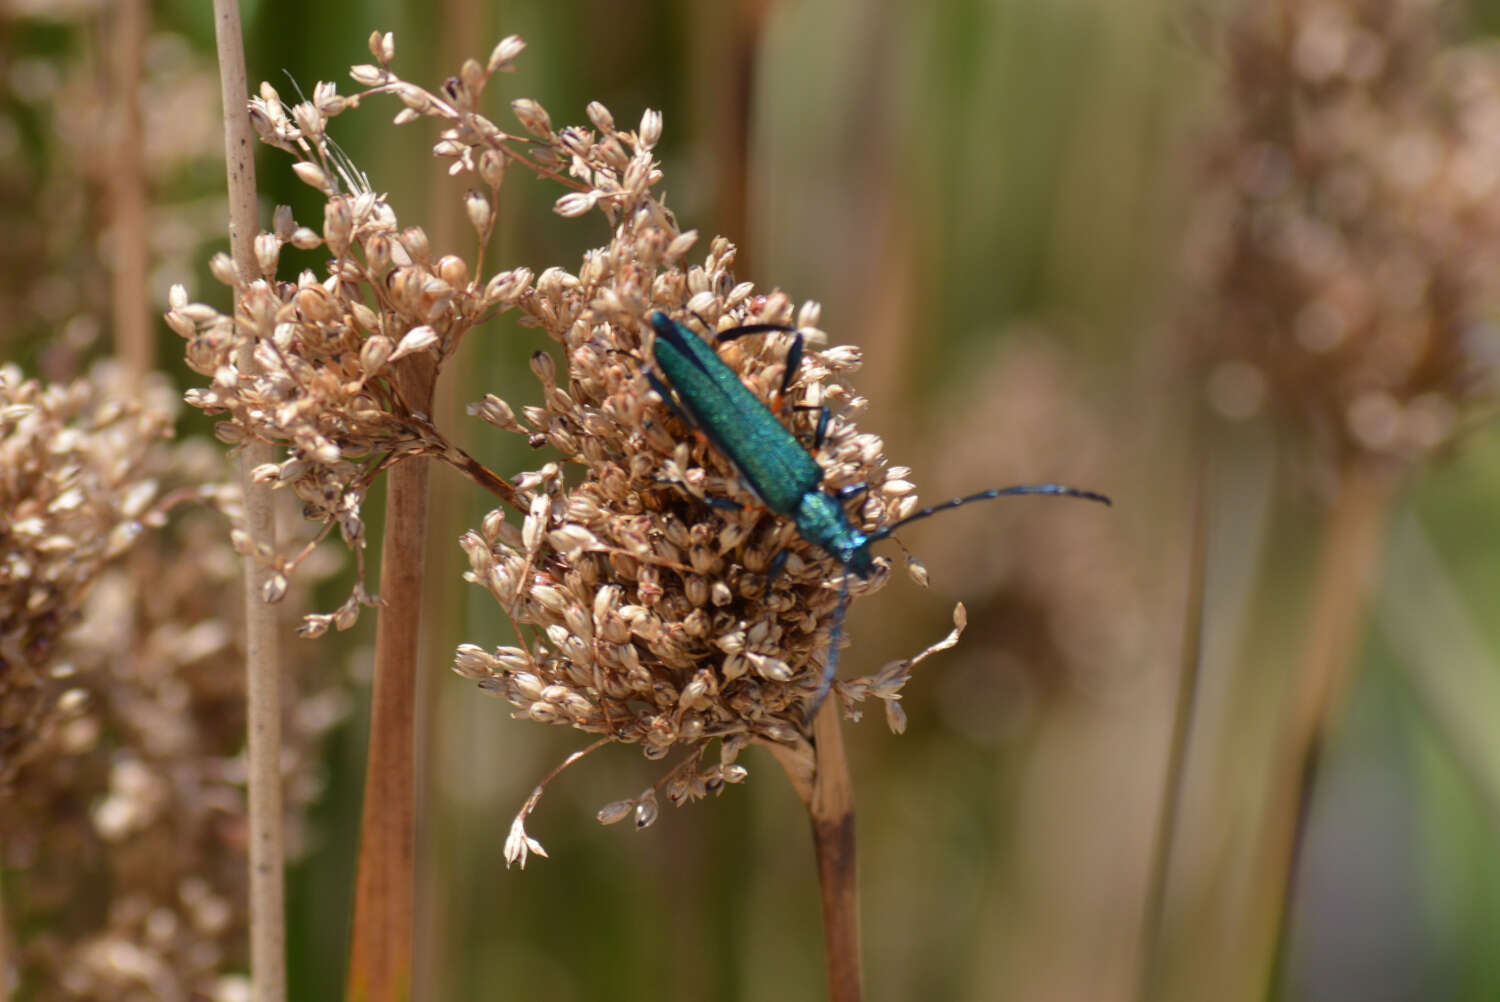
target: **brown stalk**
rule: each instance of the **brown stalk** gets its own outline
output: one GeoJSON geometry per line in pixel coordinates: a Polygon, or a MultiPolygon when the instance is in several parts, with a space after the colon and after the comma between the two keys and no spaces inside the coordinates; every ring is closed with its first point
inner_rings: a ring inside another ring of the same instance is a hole
{"type": "Polygon", "coordinates": [[[148,241],[147,236],[147,204],[143,138],[141,79],[148,17],[145,0],[121,0],[115,11],[112,78],[115,97],[114,127],[118,130],[112,160],[107,171],[113,236],[112,285],[112,314],[116,351],[135,381],[156,367],[155,348],[147,294],[148,241]]]}
{"type": "MultiPolygon", "coordinates": [[[[415,789],[417,678],[424,560],[428,467],[425,460],[414,457],[391,468],[387,478],[387,503],[381,559],[380,608],[377,625],[370,727],[348,978],[348,998],[353,1002],[398,1002],[412,997],[415,836],[415,789]]],[[[423,413],[431,413],[437,364],[428,356],[406,358],[396,373],[403,399],[423,413]]]]}
{"type": "Polygon", "coordinates": [[[1145,899],[1140,978],[1135,997],[1139,1002],[1157,998],[1161,988],[1167,887],[1186,786],[1187,756],[1202,666],[1210,470],[1207,457],[1199,453],[1192,488],[1192,523],[1184,604],[1183,636],[1162,800],[1157,821],[1145,899]]]}
{"type": "MultiPolygon", "coordinates": [[[[279,666],[275,609],[261,598],[272,569],[249,556],[245,560],[245,596],[250,862],[251,970],[254,1002],[284,1002],[286,994],[282,811],[279,762],[281,746],[279,666]]],[[[214,0],[215,29],[225,123],[226,168],[229,200],[231,250],[240,276],[256,274],[253,242],[258,229],[253,153],[255,142],[246,107],[248,89],[240,21],[235,0],[214,0]]],[[[269,444],[251,442],[240,453],[240,477],[246,512],[246,530],[254,546],[275,550],[274,516],[270,485],[255,483],[250,471],[273,458],[269,444]]],[[[242,372],[254,372],[253,348],[245,346],[238,360],[242,372]]]]}
{"type": "Polygon", "coordinates": [[[0,1000],[10,999],[11,993],[9,987],[13,982],[13,977],[11,969],[11,960],[8,950],[8,935],[6,927],[3,890],[3,882],[0,882],[0,1000]]]}
{"type": "Polygon", "coordinates": [[[810,816],[819,881],[827,963],[830,1002],[858,1002],[863,997],[861,980],[854,806],[852,786],[842,737],[837,696],[829,695],[814,721],[812,752],[769,742],[766,746],[783,768],[810,816]]]}
{"type": "Polygon", "coordinates": [[[1319,763],[1331,727],[1344,703],[1369,606],[1396,478],[1389,469],[1368,458],[1348,461],[1340,473],[1337,495],[1323,538],[1315,574],[1309,631],[1294,685],[1296,689],[1273,766],[1272,781],[1258,846],[1259,899],[1252,902],[1250,956],[1256,963],[1263,958],[1265,977],[1272,977],[1278,940],[1285,935],[1300,842],[1304,835],[1319,763]]]}
{"type": "Polygon", "coordinates": [[[830,1002],[859,1002],[862,996],[861,981],[854,800],[843,740],[837,698],[826,699],[814,722],[815,772],[811,797],[807,805],[812,825],[814,846],[818,870],[828,972],[830,1002]]]}

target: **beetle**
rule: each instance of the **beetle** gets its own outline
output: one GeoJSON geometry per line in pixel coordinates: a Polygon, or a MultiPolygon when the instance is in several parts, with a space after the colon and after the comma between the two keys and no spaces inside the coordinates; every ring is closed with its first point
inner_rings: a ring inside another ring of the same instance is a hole
{"type": "MultiPolygon", "coordinates": [[[[899,528],[942,511],[977,501],[1015,495],[1035,494],[1070,497],[1110,504],[1110,499],[1102,494],[1056,483],[1028,484],[986,490],[931,506],[876,530],[864,532],[851,521],[844,503],[867,488],[861,483],[833,491],[823,488],[824,471],[810,452],[700,336],[659,309],[646,317],[655,333],[652,354],[661,376],[647,370],[648,380],[667,405],[706,437],[733,465],[742,480],[768,510],[792,519],[800,535],[832,557],[844,570],[821,680],[807,711],[811,720],[828,694],[836,675],[842,622],[848,600],[850,572],[864,580],[874,572],[872,545],[891,536],[899,528]]],[[[775,330],[796,334],[795,328],[764,323],[738,326],[717,334],[719,341],[775,330]]],[[[788,354],[781,392],[785,396],[801,358],[804,343],[798,333],[788,354]]],[[[813,448],[821,444],[829,416],[826,408],[821,408],[813,448]]],[[[786,556],[783,550],[771,567],[773,579],[786,556]]]]}

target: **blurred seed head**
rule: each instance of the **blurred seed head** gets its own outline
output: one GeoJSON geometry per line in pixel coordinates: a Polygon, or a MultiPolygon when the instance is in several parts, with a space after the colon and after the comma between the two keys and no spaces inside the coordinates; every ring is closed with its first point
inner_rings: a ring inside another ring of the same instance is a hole
{"type": "MultiPolygon", "coordinates": [[[[179,507],[167,529],[145,532],[125,559],[101,568],[69,630],[59,638],[48,674],[63,689],[53,721],[0,799],[0,862],[6,873],[8,931],[19,932],[13,955],[25,997],[44,1002],[116,1002],[129,999],[211,998],[244,967],[247,922],[244,733],[243,640],[239,603],[224,601],[242,585],[242,567],[225,537],[221,512],[179,507]]],[[[319,749],[324,735],[342,718],[347,697],[320,661],[287,664],[300,684],[286,687],[282,754],[288,851],[299,855],[308,841],[301,818],[323,787],[319,749]]],[[[191,439],[176,445],[154,442],[139,467],[167,496],[190,495],[231,513],[238,509],[237,491],[203,485],[222,472],[222,455],[210,443],[191,439]]]]}
{"type": "Polygon", "coordinates": [[[1237,420],[1267,412],[1291,427],[1307,461],[1325,467],[1358,457],[1408,463],[1430,455],[1453,439],[1473,416],[1493,405],[1500,276],[1500,61],[1492,47],[1444,47],[1437,0],[1300,0],[1272,5],[1247,3],[1228,31],[1225,94],[1204,152],[1205,176],[1191,220],[1187,259],[1196,296],[1186,318],[1205,368],[1207,400],[1218,413],[1237,420]]]}
{"type": "Polygon", "coordinates": [[[65,631],[77,624],[86,597],[107,564],[123,555],[137,540],[157,489],[144,465],[148,449],[170,431],[170,413],[157,392],[155,404],[127,394],[123,375],[113,368],[101,367],[92,379],[49,385],[24,378],[16,366],[0,366],[0,798],[47,735],[84,707],[66,671],[59,673],[59,642],[65,631]]]}

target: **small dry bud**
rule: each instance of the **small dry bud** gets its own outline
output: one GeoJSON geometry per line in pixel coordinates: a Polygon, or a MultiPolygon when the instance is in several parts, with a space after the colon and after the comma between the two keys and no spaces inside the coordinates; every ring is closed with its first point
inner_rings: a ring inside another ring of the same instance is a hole
{"type": "Polygon", "coordinates": [[[229,254],[222,252],[213,254],[210,260],[210,272],[217,281],[226,286],[232,287],[238,282],[238,274],[232,258],[229,254]]]}
{"type": "Polygon", "coordinates": [[[387,71],[378,66],[367,64],[359,64],[351,67],[350,76],[357,83],[366,87],[375,87],[385,83],[389,76],[387,71]]]}
{"type": "Polygon", "coordinates": [[[278,238],[284,241],[288,239],[295,226],[292,209],[289,205],[277,205],[273,211],[273,231],[278,238]]]}
{"type": "Polygon", "coordinates": [[[285,575],[274,571],[265,581],[262,586],[261,593],[262,600],[270,605],[280,601],[286,594],[289,583],[285,575]]]}
{"type": "Polygon", "coordinates": [[[588,104],[586,111],[591,122],[603,133],[607,135],[615,132],[615,124],[613,116],[605,105],[597,101],[593,101],[588,104]]]}
{"type": "Polygon", "coordinates": [[[503,179],[507,158],[497,150],[487,149],[480,154],[478,164],[478,171],[482,179],[493,188],[498,188],[503,179]]]}
{"type": "Polygon", "coordinates": [[[389,357],[388,361],[394,361],[417,352],[429,350],[438,345],[440,341],[438,333],[431,326],[423,325],[412,329],[404,335],[393,353],[389,357]]]}
{"type": "Polygon", "coordinates": [[[646,150],[652,150],[659,142],[662,134],[663,120],[661,112],[648,109],[643,113],[639,130],[639,139],[641,147],[646,150]]]}
{"type": "Polygon", "coordinates": [[[592,191],[588,192],[570,192],[560,197],[555,204],[554,210],[557,214],[566,218],[573,218],[581,216],[591,211],[598,199],[599,193],[592,191]]]}
{"type": "Polygon", "coordinates": [[[319,165],[309,161],[301,161],[293,166],[293,171],[299,179],[309,186],[326,194],[333,194],[327,175],[319,165]]]}
{"type": "Polygon", "coordinates": [[[633,798],[613,802],[600,808],[596,815],[598,822],[602,825],[611,825],[623,820],[632,813],[636,806],[636,802],[633,798]]]}
{"type": "Polygon", "coordinates": [[[264,232],[257,235],[253,242],[254,251],[258,267],[262,275],[268,277],[273,277],[276,273],[282,241],[273,234],[264,232]]]}
{"type": "Polygon", "coordinates": [[[377,335],[368,339],[361,348],[360,357],[361,370],[367,375],[373,375],[379,372],[390,359],[395,348],[394,342],[388,337],[381,335],[377,335]]]}
{"type": "Polygon", "coordinates": [[[349,249],[353,228],[353,215],[347,198],[337,197],[331,199],[325,204],[324,217],[323,237],[330,253],[336,258],[343,258],[349,249]]]}
{"type": "Polygon", "coordinates": [[[503,39],[492,49],[487,64],[489,73],[502,72],[513,72],[515,68],[513,64],[514,59],[525,49],[525,43],[519,36],[509,35],[503,39]]]}
{"type": "Polygon", "coordinates": [[[511,107],[518,120],[528,132],[540,139],[551,139],[553,135],[550,117],[542,106],[532,99],[522,98],[513,101],[511,107]]]}
{"type": "Polygon", "coordinates": [[[394,59],[395,51],[394,34],[389,32],[383,33],[376,31],[371,34],[368,43],[369,49],[372,55],[383,66],[389,66],[394,59]]]}
{"type": "Polygon", "coordinates": [[[487,394],[482,402],[469,405],[468,412],[493,425],[508,430],[517,431],[521,430],[515,418],[514,411],[506,401],[492,394],[487,394]]]}
{"type": "Polygon", "coordinates": [[[476,190],[470,189],[465,196],[464,203],[465,211],[471,223],[479,234],[483,237],[488,235],[494,219],[493,212],[489,201],[483,193],[476,190]]]}

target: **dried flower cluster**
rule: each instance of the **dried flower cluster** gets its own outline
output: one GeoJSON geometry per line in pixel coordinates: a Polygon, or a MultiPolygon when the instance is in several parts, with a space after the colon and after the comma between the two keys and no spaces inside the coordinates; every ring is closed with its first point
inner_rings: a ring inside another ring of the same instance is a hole
{"type": "Polygon", "coordinates": [[[107,372],[96,381],[80,380],[67,385],[46,385],[24,378],[15,366],[0,367],[0,797],[55,725],[82,708],[83,694],[70,680],[74,668],[59,659],[58,643],[65,630],[76,624],[85,598],[106,564],[132,547],[156,493],[156,484],[143,470],[147,450],[170,429],[167,411],[109,391],[107,372]]]}
{"type": "Polygon", "coordinates": [[[1457,433],[1470,406],[1491,397],[1495,309],[1500,288],[1500,67],[1492,51],[1439,48],[1437,0],[1299,0],[1271,5],[1248,4],[1229,36],[1228,101],[1208,159],[1209,188],[1197,211],[1189,251],[1195,285],[1206,292],[1188,320],[1196,336],[1211,339],[1210,401],[1224,414],[1242,418],[1266,409],[1297,424],[1318,463],[1362,455],[1409,461],[1431,453],[1457,433]]]}
{"type": "MultiPolygon", "coordinates": [[[[621,129],[603,104],[588,105],[589,126],[556,127],[542,106],[523,98],[510,105],[524,132],[506,132],[479,112],[481,94],[493,73],[510,69],[523,44],[514,37],[499,42],[484,65],[471,60],[434,93],[395,76],[391,36],[375,34],[369,45],[379,64],[352,68],[363,93],[347,97],[320,83],[311,100],[287,110],[266,84],[250,111],[263,140],[297,156],[296,173],[328,198],[321,231],[297,225],[286,209],[256,242],[259,275],[243,278],[221,257],[213,270],[237,291],[238,313],[230,318],[175,291],[169,322],[188,342],[188,363],[213,383],[189,394],[190,403],[227,416],[218,433],[230,444],[257,439],[285,448],[287,459],[256,472],[264,480],[292,487],[310,514],[360,546],[362,495],[375,474],[404,455],[426,454],[454,464],[525,516],[518,527],[497,510],[463,540],[474,580],[490,591],[516,625],[524,646],[459,652],[456,670],[512,702],[526,719],[571,725],[611,741],[638,743],[653,760],[682,745],[687,757],[658,785],[674,803],[697,797],[745,775],[734,759],[746,742],[759,740],[807,750],[805,713],[826,656],[840,567],[801,540],[791,522],[760,510],[726,459],[692,435],[648,387],[646,313],[656,307],[724,329],[745,322],[791,323],[793,303],[734,279],[732,244],[715,239],[700,266],[684,262],[697,234],[682,231],[654,190],[662,175],[652,153],[662,131],[661,115],[647,111],[636,130],[621,129]],[[558,343],[563,363],[544,351],[532,357],[544,402],[519,411],[494,395],[472,408],[483,420],[560,452],[562,459],[506,483],[485,471],[441,434],[407,398],[413,368],[440,365],[472,326],[510,307],[558,343]],[[433,154],[477,181],[463,203],[480,243],[474,263],[431,249],[421,228],[400,228],[390,208],[329,149],[327,120],[379,92],[403,101],[397,124],[432,117],[444,125],[433,154]],[[610,244],[588,253],[577,272],[512,268],[481,278],[498,189],[507,169],[517,166],[568,187],[554,209],[570,219],[599,212],[610,226],[610,244]],[[330,252],[329,275],[277,281],[279,251],[286,243],[330,252]],[[723,741],[719,763],[700,766],[707,743],[723,741]],[[791,555],[773,584],[766,573],[783,548],[791,555]]],[[[903,469],[887,467],[879,438],[857,432],[848,419],[863,405],[842,381],[859,361],[853,348],[824,349],[815,303],[794,316],[811,349],[792,384],[790,420],[811,441],[814,409],[826,405],[836,412],[819,457],[830,487],[869,485],[856,520],[871,528],[915,510],[918,501],[903,469]]],[[[791,336],[775,333],[738,339],[720,352],[727,365],[765,398],[780,384],[791,336]]],[[[892,727],[903,725],[898,696],[912,662],[901,660],[871,678],[839,684],[846,707],[870,695],[886,701],[892,727]]],[[[655,788],[600,813],[609,822],[633,812],[642,825],[655,816],[655,788]]],[[[348,624],[368,597],[358,589],[337,613],[307,619],[306,633],[348,624]]],[[[538,848],[520,827],[532,797],[507,848],[513,859],[538,848]]],[[[277,565],[276,592],[297,560],[258,554],[277,565]]],[[[885,567],[850,591],[862,595],[885,583],[885,567]]]]}
{"type": "MultiPolygon", "coordinates": [[[[841,566],[799,536],[793,523],[759,508],[728,460],[689,429],[651,389],[643,370],[650,352],[645,317],[653,308],[695,317],[718,332],[746,323],[792,323],[794,306],[782,293],[760,294],[733,275],[734,247],[718,237],[700,266],[683,261],[697,234],[682,231],[653,189],[662,177],[651,152],[662,127],[659,115],[647,111],[637,132],[620,131],[602,104],[587,109],[593,128],[553,129],[546,111],[531,102],[516,102],[517,114],[543,145],[535,159],[562,162],[588,189],[561,197],[555,210],[568,217],[598,207],[612,223],[611,243],[588,254],[577,274],[549,268],[515,305],[560,345],[567,375],[563,384],[552,353],[532,357],[545,402],[520,411],[492,395],[473,409],[485,421],[551,446],[582,469],[582,481],[573,486],[563,464],[551,463],[514,481],[527,514],[517,527],[498,508],[463,539],[473,580],[491,593],[531,643],[489,652],[467,645],[459,650],[455,669],[515,705],[518,718],[569,725],[612,742],[638,743],[647,759],[661,759],[678,747],[684,758],[650,789],[599,811],[604,824],[632,816],[641,827],[656,818],[659,790],[674,804],[696,799],[746,775],[735,757],[752,740],[806,750],[807,709],[826,658],[841,566]],[[771,582],[766,573],[781,550],[790,552],[785,570],[771,582]],[[718,762],[701,761],[713,739],[720,739],[718,762]]],[[[829,488],[869,485],[855,520],[869,529],[910,513],[919,505],[905,468],[887,466],[879,438],[858,432],[849,419],[864,405],[843,380],[859,363],[854,348],[809,350],[789,391],[793,427],[810,443],[818,407],[835,411],[818,457],[829,488]]],[[[765,400],[781,385],[791,335],[776,333],[738,338],[719,350],[728,366],[765,400]]],[[[892,728],[904,726],[898,694],[914,661],[897,661],[873,677],[840,683],[836,690],[847,706],[870,696],[885,700],[892,728]]],[[[523,832],[535,794],[518,817],[507,844],[507,858],[521,860],[540,847],[523,832]]],[[[816,303],[795,311],[797,327],[810,346],[824,345],[816,303]]],[[[852,581],[852,594],[873,592],[888,578],[884,566],[868,582],[852,581]]]]}
{"type": "MultiPolygon", "coordinates": [[[[481,247],[473,267],[457,254],[435,255],[421,227],[401,228],[393,211],[332,151],[326,133],[328,118],[359,104],[359,97],[338,96],[331,84],[318,84],[313,99],[286,110],[269,84],[251,104],[251,114],[263,140],[298,156],[297,175],[327,196],[321,231],[297,224],[286,206],[277,209],[273,228],[255,239],[257,276],[240,276],[227,254],[214,257],[213,274],[236,291],[236,314],[230,317],[207,305],[189,302],[184,288],[174,288],[167,321],[187,342],[187,364],[213,382],[188,393],[188,403],[228,418],[217,426],[220,439],[233,445],[254,439],[284,448],[287,458],[254,471],[257,479],[293,489],[309,518],[334,526],[362,563],[354,591],[335,613],[305,617],[303,633],[314,637],[333,625],[346,629],[373,598],[363,590],[363,496],[377,474],[404,456],[426,454],[450,462],[506,498],[511,490],[442,438],[412,396],[475,324],[515,304],[530,286],[531,272],[516,268],[479,281],[484,245],[494,225],[494,198],[511,152],[502,134],[492,155],[479,157],[472,167],[490,192],[471,191],[465,201],[481,247]],[[277,280],[279,256],[287,243],[306,251],[322,247],[331,257],[325,279],[305,270],[294,282],[277,280]]],[[[477,92],[492,73],[507,70],[521,43],[511,38],[498,45],[486,69],[470,63],[465,76],[477,90],[452,80],[445,99],[400,82],[385,68],[394,50],[390,37],[376,34],[370,44],[383,66],[356,67],[353,75],[375,93],[389,91],[429,113],[468,121],[477,92]]],[[[291,556],[252,553],[278,570],[267,586],[267,601],[283,597],[288,575],[312,549],[291,556]]],[[[409,107],[397,121],[416,117],[409,107]]]]}
{"type": "MultiPolygon", "coordinates": [[[[77,696],[74,711],[49,730],[5,799],[0,815],[0,863],[6,870],[7,930],[21,939],[12,952],[24,997],[42,1002],[126,1002],[130,1000],[243,998],[247,912],[243,673],[242,628],[224,612],[243,608],[222,598],[241,587],[242,567],[225,538],[222,516],[201,506],[174,518],[169,530],[147,534],[129,556],[98,576],[79,622],[57,647],[77,696]]],[[[321,791],[318,750],[321,738],[342,713],[344,693],[302,665],[291,666],[308,695],[288,701],[282,754],[291,851],[298,851],[301,812],[321,791]]],[[[208,442],[193,441],[152,450],[147,467],[171,495],[177,487],[199,496],[198,485],[222,470],[222,456],[208,442]]],[[[212,498],[233,516],[237,503],[228,490],[212,498]]]]}

